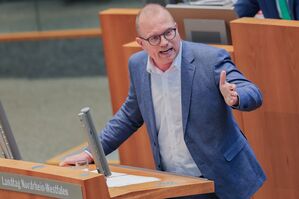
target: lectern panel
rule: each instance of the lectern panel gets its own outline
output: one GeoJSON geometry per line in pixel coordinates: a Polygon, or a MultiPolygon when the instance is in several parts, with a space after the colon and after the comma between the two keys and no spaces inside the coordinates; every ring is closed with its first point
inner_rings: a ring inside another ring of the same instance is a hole
{"type": "Polygon", "coordinates": [[[235,57],[235,61],[245,75],[251,80],[259,86],[263,94],[264,101],[263,105],[259,110],[249,113],[243,113],[243,119],[246,135],[263,167],[267,175],[268,179],[260,191],[256,194],[255,199],[295,199],[299,198],[299,175],[298,171],[299,163],[299,152],[298,148],[299,142],[299,136],[298,132],[299,126],[299,86],[298,82],[299,72],[299,36],[299,21],[294,21],[243,18],[232,22],[231,25],[235,57]]]}

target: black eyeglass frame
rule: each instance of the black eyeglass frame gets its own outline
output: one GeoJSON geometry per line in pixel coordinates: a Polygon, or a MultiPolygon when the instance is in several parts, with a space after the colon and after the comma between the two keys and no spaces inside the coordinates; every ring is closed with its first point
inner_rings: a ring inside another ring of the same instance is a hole
{"type": "Polygon", "coordinates": [[[169,28],[161,34],[157,35],[153,35],[147,38],[142,38],[144,37],[138,36],[138,37],[148,42],[150,45],[155,46],[159,45],[161,42],[161,36],[163,35],[164,38],[168,41],[169,41],[173,40],[176,36],[177,28],[175,27],[173,28],[169,28]],[[156,44],[151,43],[150,40],[151,38],[156,37],[158,36],[159,38],[159,42],[156,44]],[[170,31],[174,31],[174,34],[172,38],[170,39],[166,37],[166,33],[170,31]]]}

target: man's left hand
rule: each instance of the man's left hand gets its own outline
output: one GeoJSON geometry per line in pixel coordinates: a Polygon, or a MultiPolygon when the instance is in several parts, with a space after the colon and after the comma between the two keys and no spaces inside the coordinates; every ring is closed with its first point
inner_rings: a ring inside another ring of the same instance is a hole
{"type": "Polygon", "coordinates": [[[220,77],[219,88],[223,97],[225,101],[228,106],[235,106],[239,104],[238,92],[237,94],[236,90],[236,84],[232,84],[227,82],[226,79],[226,73],[225,71],[221,71],[220,77]]]}

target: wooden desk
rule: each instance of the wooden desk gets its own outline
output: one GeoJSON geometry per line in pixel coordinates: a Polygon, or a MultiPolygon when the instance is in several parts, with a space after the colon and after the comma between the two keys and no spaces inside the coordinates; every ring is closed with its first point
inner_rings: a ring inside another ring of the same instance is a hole
{"type": "MultiPolygon", "coordinates": [[[[118,187],[108,188],[105,181],[105,177],[101,174],[84,171],[68,167],[61,167],[37,163],[16,160],[0,159],[0,174],[5,176],[6,174],[13,175],[14,181],[19,181],[24,178],[27,182],[26,177],[33,177],[32,182],[33,184],[37,180],[40,187],[52,180],[55,180],[55,184],[62,183],[69,183],[78,187],[82,191],[77,192],[76,196],[82,192],[82,199],[94,199],[99,198],[103,199],[110,198],[116,199],[125,198],[138,198],[142,199],[147,198],[166,198],[191,195],[209,193],[214,192],[214,182],[205,179],[176,175],[170,173],[132,167],[116,165],[110,165],[110,169],[114,172],[123,173],[133,175],[159,178],[159,181],[135,184],[118,187]]],[[[24,187],[17,190],[13,189],[0,188],[0,198],[10,198],[27,199],[31,198],[40,199],[45,199],[52,198],[52,196],[43,195],[36,195],[41,192],[28,193],[24,187]]],[[[3,180],[0,183],[3,187],[8,185],[3,180]]],[[[94,165],[90,165],[91,169],[95,169],[94,165]]],[[[72,195],[70,188],[69,190],[70,195],[72,195]]],[[[3,177],[9,179],[12,177],[3,177]]]]}
{"type": "MultiPolygon", "coordinates": [[[[110,169],[114,172],[124,173],[129,174],[160,178],[162,181],[148,183],[115,188],[109,188],[110,198],[131,198],[134,194],[134,197],[140,198],[156,198],[175,197],[173,196],[169,196],[170,192],[177,194],[176,196],[183,194],[197,194],[214,192],[214,183],[208,180],[202,179],[171,174],[164,172],[156,171],[148,169],[126,166],[122,166],[115,164],[110,164],[110,169]],[[138,197],[136,195],[138,191],[138,197]]],[[[62,153],[50,159],[45,163],[53,165],[58,165],[60,161],[64,158],[69,155],[79,153],[87,146],[87,142],[80,145],[62,153]]],[[[94,169],[94,166],[91,166],[91,169],[94,169]]]]}

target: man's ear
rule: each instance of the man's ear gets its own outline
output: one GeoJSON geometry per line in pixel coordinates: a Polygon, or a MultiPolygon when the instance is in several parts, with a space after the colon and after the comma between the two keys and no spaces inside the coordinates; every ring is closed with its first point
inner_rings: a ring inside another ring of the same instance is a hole
{"type": "Polygon", "coordinates": [[[140,47],[144,49],[144,45],[143,40],[138,37],[135,38],[136,42],[140,45],[140,47]]]}
{"type": "Polygon", "coordinates": [[[175,21],[176,34],[180,36],[179,32],[179,28],[176,22],[175,21]]]}

